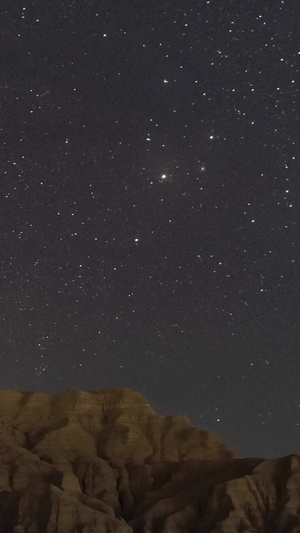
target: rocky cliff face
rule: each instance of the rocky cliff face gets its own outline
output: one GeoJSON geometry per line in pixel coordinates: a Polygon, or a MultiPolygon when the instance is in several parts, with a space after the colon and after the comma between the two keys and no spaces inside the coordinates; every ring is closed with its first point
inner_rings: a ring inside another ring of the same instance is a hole
{"type": "Polygon", "coordinates": [[[0,391],[0,533],[77,533],[124,532],[173,533],[177,532],[252,533],[300,533],[300,458],[296,455],[275,460],[245,459],[227,449],[216,434],[191,427],[185,416],[157,416],[142,395],[130,389],[109,389],[91,392],[72,390],[56,395],[10,391],[0,391]]]}

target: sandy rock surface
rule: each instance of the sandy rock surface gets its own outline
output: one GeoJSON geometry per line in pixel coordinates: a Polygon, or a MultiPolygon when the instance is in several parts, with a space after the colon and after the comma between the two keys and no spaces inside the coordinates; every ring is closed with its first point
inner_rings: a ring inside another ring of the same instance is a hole
{"type": "Polygon", "coordinates": [[[71,390],[55,395],[14,391],[0,391],[0,533],[96,533],[100,532],[201,533],[300,533],[300,457],[296,455],[272,460],[243,458],[227,449],[216,434],[192,427],[184,416],[158,416],[139,392],[129,389],[108,389],[96,391],[71,390]]]}

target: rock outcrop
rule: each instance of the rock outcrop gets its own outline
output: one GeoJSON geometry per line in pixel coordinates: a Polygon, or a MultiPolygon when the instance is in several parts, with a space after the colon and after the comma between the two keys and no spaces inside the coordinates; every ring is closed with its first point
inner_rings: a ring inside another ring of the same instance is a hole
{"type": "Polygon", "coordinates": [[[177,532],[222,533],[300,533],[300,457],[295,455],[274,460],[256,458],[246,459],[227,449],[216,434],[192,427],[184,416],[158,416],[142,395],[131,389],[108,389],[94,392],[71,390],[55,395],[14,391],[0,391],[0,533],[77,533],[124,532],[173,533],[177,532]]]}

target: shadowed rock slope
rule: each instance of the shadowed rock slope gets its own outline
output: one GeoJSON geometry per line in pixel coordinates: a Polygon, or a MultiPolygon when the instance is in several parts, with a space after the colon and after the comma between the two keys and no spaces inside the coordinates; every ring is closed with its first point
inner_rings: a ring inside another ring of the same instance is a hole
{"type": "Polygon", "coordinates": [[[216,434],[192,427],[184,416],[157,416],[144,397],[136,391],[128,389],[108,389],[92,392],[73,390],[54,395],[13,391],[0,391],[0,533],[46,533],[155,532],[274,533],[300,533],[300,479],[299,456],[295,455],[274,460],[244,459],[227,449],[216,434]]]}

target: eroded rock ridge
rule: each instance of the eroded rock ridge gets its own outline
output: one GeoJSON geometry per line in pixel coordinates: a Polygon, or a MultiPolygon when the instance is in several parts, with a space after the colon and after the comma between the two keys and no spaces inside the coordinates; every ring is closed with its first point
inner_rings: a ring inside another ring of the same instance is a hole
{"type": "Polygon", "coordinates": [[[188,533],[247,533],[300,533],[300,456],[294,455],[274,460],[242,458],[224,445],[216,434],[192,427],[185,416],[158,416],[143,396],[132,389],[107,389],[96,391],[71,390],[55,395],[14,391],[0,391],[0,533],[97,533],[103,532],[188,533]]]}

